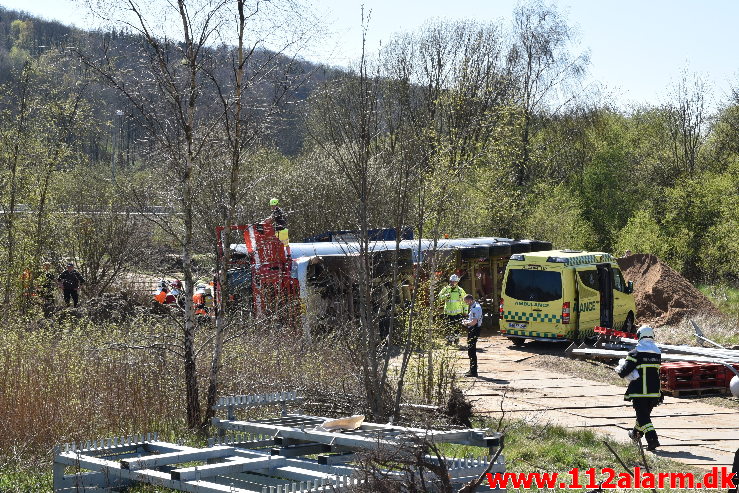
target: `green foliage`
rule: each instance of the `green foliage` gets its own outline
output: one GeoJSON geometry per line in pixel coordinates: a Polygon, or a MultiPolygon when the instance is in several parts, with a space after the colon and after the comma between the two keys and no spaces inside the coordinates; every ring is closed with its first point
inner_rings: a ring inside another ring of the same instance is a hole
{"type": "Polygon", "coordinates": [[[607,251],[613,250],[614,234],[625,225],[635,206],[635,193],[637,189],[633,179],[630,150],[626,141],[626,126],[624,120],[614,115],[604,115],[601,122],[590,132],[590,155],[576,184],[583,210],[582,217],[591,224],[596,237],[598,248],[607,251]]]}
{"type": "Polygon", "coordinates": [[[629,250],[635,253],[651,253],[665,260],[669,260],[667,246],[662,235],[660,227],[649,209],[643,209],[637,211],[628,221],[626,225],[620,230],[615,248],[616,252],[623,252],[629,250]]]}
{"type": "Polygon", "coordinates": [[[11,493],[42,492],[48,492],[53,490],[53,484],[51,471],[47,468],[36,469],[26,464],[4,464],[0,463],[0,491],[11,493]]]}
{"type": "Polygon", "coordinates": [[[591,223],[584,219],[578,195],[570,186],[563,184],[550,186],[540,183],[527,198],[527,212],[522,218],[522,231],[525,237],[552,242],[554,248],[573,248],[589,250],[595,249],[599,246],[594,229],[591,223]]]}
{"type": "MultiPolygon", "coordinates": [[[[613,468],[617,474],[624,472],[617,460],[605,445],[604,440],[614,450],[627,466],[644,466],[639,449],[630,442],[621,442],[589,429],[573,430],[558,426],[545,424],[534,424],[517,420],[503,419],[501,423],[485,418],[472,424],[479,428],[486,428],[498,431],[498,424],[505,433],[505,446],[503,452],[506,463],[506,471],[514,473],[549,472],[556,472],[562,477],[571,479],[568,473],[574,466],[580,469],[580,483],[588,482],[584,471],[592,467],[598,471],[602,468],[613,468]]],[[[668,472],[683,471],[696,473],[701,470],[649,454],[649,466],[652,472],[668,472]]],[[[448,457],[473,457],[481,454],[480,449],[474,447],[444,444],[440,450],[448,457]]],[[[604,479],[600,474],[596,474],[597,479],[604,479]]]]}
{"type": "Polygon", "coordinates": [[[739,245],[737,233],[739,229],[739,162],[735,161],[727,173],[719,174],[710,173],[707,182],[708,196],[703,198],[700,207],[705,206],[709,211],[702,211],[706,227],[705,234],[702,239],[701,248],[697,253],[699,258],[698,262],[703,278],[707,280],[739,283],[739,245]]]}

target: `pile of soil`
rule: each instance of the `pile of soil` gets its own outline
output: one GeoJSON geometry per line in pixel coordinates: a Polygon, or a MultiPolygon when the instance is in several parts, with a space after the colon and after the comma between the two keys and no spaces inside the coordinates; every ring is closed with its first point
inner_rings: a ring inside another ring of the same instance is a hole
{"type": "Polygon", "coordinates": [[[685,318],[699,314],[705,315],[720,316],[721,312],[714,306],[712,302],[679,273],[660,261],[656,256],[649,254],[636,254],[617,259],[626,281],[634,281],[634,294],[637,311],[637,323],[655,326],[670,325],[676,325],[685,318]]]}

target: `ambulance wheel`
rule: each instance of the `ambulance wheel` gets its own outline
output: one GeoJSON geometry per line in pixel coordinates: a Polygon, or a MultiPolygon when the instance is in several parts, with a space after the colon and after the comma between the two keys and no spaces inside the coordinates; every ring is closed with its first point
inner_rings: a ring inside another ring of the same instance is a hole
{"type": "Polygon", "coordinates": [[[630,311],[627,316],[626,320],[623,327],[623,331],[626,332],[634,332],[635,323],[634,322],[634,316],[633,312],[630,311]]]}
{"type": "Polygon", "coordinates": [[[519,347],[524,345],[525,341],[525,339],[524,338],[512,337],[507,338],[516,346],[519,347]]]}

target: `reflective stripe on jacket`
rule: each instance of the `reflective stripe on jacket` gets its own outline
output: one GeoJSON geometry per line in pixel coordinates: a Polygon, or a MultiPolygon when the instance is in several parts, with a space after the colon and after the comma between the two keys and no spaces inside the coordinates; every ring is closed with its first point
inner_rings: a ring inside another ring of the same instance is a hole
{"type": "Polygon", "coordinates": [[[466,296],[466,292],[458,285],[453,288],[449,285],[447,285],[439,292],[439,299],[445,303],[444,308],[444,313],[447,315],[456,315],[465,314],[467,308],[463,298],[466,296]]]}
{"type": "Polygon", "coordinates": [[[618,374],[623,378],[634,370],[639,374],[638,378],[630,382],[624,396],[625,401],[634,398],[642,398],[661,397],[660,379],[659,370],[661,363],[661,354],[657,352],[638,351],[638,347],[630,352],[626,358],[626,363],[618,374]]]}

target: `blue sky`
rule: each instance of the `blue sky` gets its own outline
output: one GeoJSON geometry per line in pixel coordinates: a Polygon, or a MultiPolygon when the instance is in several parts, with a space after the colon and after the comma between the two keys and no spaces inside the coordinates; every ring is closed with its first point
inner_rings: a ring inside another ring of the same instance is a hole
{"type": "MultiPolygon", "coordinates": [[[[685,70],[702,78],[712,91],[713,106],[727,100],[730,86],[739,84],[739,58],[735,55],[739,42],[739,2],[727,0],[690,1],[686,0],[623,0],[606,2],[601,0],[557,0],[556,4],[567,20],[579,32],[579,50],[589,50],[591,60],[588,76],[588,84],[598,84],[624,106],[634,103],[658,104],[668,100],[668,91],[685,70]]],[[[305,58],[342,66],[359,55],[361,47],[360,5],[371,11],[367,46],[372,51],[397,32],[417,30],[429,18],[472,19],[480,21],[509,21],[517,1],[511,0],[311,0],[313,7],[326,22],[330,35],[308,53],[305,58]]],[[[69,0],[0,0],[0,5],[83,27],[88,26],[83,7],[69,0]]]]}

